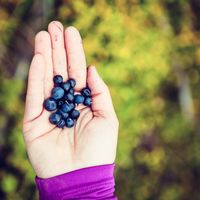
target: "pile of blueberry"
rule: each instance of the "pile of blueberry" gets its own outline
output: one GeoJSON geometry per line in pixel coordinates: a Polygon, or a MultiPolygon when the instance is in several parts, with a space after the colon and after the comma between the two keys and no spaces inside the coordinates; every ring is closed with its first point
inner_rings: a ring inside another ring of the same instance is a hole
{"type": "Polygon", "coordinates": [[[79,111],[75,109],[77,105],[82,104],[89,107],[92,103],[91,94],[91,90],[87,87],[82,89],[80,93],[81,94],[75,94],[75,92],[74,88],[76,84],[76,81],[72,78],[65,82],[63,82],[63,78],[61,75],[57,75],[53,77],[54,87],[51,92],[51,97],[47,98],[44,102],[44,108],[49,111],[52,112],[49,118],[50,123],[55,125],[59,128],[64,128],[64,126],[70,128],[74,126],[75,122],[78,118],[80,116],[80,112],[79,111]]]}

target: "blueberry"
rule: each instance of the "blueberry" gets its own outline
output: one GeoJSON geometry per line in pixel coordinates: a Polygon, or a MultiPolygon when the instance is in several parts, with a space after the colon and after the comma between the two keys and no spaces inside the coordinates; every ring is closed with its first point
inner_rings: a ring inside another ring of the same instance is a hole
{"type": "Polygon", "coordinates": [[[61,99],[64,95],[64,90],[60,87],[55,87],[54,89],[53,87],[51,94],[52,98],[56,100],[61,99]]]}
{"type": "Polygon", "coordinates": [[[83,98],[85,97],[79,94],[76,94],[74,97],[74,103],[78,104],[83,103],[85,98],[83,98]]]}
{"type": "Polygon", "coordinates": [[[74,126],[74,120],[68,117],[65,121],[66,127],[70,128],[74,126]]]}
{"type": "Polygon", "coordinates": [[[91,91],[87,86],[85,89],[84,87],[81,91],[81,94],[85,97],[90,97],[91,95],[91,91]]]}
{"type": "Polygon", "coordinates": [[[51,114],[49,118],[50,123],[55,124],[53,125],[57,125],[61,119],[62,118],[60,114],[56,112],[55,112],[51,114]]]}
{"type": "Polygon", "coordinates": [[[69,91],[69,90],[71,86],[72,85],[68,82],[64,82],[66,83],[62,83],[61,87],[62,85],[62,87],[65,91],[69,91]]]}
{"type": "Polygon", "coordinates": [[[56,102],[54,99],[50,98],[49,98],[45,100],[44,103],[44,108],[49,111],[53,111],[56,110],[57,107],[56,102]]]}
{"type": "Polygon", "coordinates": [[[55,75],[53,79],[54,83],[54,84],[58,85],[62,83],[63,81],[63,77],[60,75],[55,75]]]}
{"type": "Polygon", "coordinates": [[[57,127],[59,128],[63,128],[65,125],[65,121],[66,120],[62,119],[58,122],[57,127]]]}
{"type": "Polygon", "coordinates": [[[59,110],[58,113],[61,114],[62,118],[65,119],[70,115],[66,112],[61,111],[63,110],[59,110]]]}
{"type": "Polygon", "coordinates": [[[69,93],[74,94],[74,92],[75,92],[73,88],[70,88],[69,93]]]}
{"type": "Polygon", "coordinates": [[[80,112],[79,111],[74,109],[74,110],[71,111],[69,115],[72,119],[76,119],[80,116],[80,112]]]}
{"type": "Polygon", "coordinates": [[[61,108],[62,111],[66,113],[69,112],[73,109],[74,109],[75,105],[74,107],[74,104],[70,103],[64,103],[61,108]]]}
{"type": "Polygon", "coordinates": [[[86,97],[83,103],[85,106],[91,106],[92,102],[92,101],[91,97],[86,97]]]}
{"type": "Polygon", "coordinates": [[[57,107],[60,108],[61,108],[64,103],[64,101],[60,100],[58,101],[57,102],[57,107]]]}
{"type": "Polygon", "coordinates": [[[68,94],[65,94],[64,99],[65,97],[65,101],[66,100],[69,102],[73,102],[74,98],[74,95],[70,93],[66,93],[68,94]]]}
{"type": "Polygon", "coordinates": [[[72,78],[71,77],[68,81],[70,84],[72,88],[74,88],[76,84],[76,81],[72,78]]]}

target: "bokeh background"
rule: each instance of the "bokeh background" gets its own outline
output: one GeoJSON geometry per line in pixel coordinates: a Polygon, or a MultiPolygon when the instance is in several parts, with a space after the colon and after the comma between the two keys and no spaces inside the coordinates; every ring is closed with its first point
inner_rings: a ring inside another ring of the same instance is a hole
{"type": "Polygon", "coordinates": [[[116,164],[116,194],[120,200],[200,200],[200,65],[200,0],[194,0],[48,0],[0,0],[0,149],[0,200],[8,200],[37,199],[37,193],[34,182],[34,173],[28,161],[22,137],[22,122],[28,69],[33,52],[34,38],[36,32],[47,28],[48,23],[53,19],[60,20],[65,26],[74,25],[80,30],[83,40],[88,62],[96,65],[101,75],[109,86],[120,122],[118,150],[116,164]]]}

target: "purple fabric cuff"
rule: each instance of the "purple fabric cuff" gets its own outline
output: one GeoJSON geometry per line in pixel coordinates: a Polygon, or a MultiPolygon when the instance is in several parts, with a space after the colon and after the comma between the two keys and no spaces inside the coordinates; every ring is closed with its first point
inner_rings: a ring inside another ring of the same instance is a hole
{"type": "Polygon", "coordinates": [[[109,165],[104,165],[85,168],[77,170],[60,175],[50,178],[44,179],[37,177],[35,179],[37,187],[39,191],[39,199],[42,200],[106,200],[118,200],[114,195],[115,187],[114,189],[115,184],[114,179],[114,164],[107,164],[109,165]]]}

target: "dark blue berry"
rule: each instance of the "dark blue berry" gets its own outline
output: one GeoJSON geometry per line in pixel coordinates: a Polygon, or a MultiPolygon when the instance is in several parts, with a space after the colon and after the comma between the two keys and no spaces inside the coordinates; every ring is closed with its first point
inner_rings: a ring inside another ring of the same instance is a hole
{"type": "Polygon", "coordinates": [[[62,119],[58,122],[57,127],[59,128],[63,128],[65,125],[65,121],[66,120],[62,119]]]}
{"type": "Polygon", "coordinates": [[[61,108],[64,103],[64,101],[60,100],[58,101],[57,102],[57,107],[60,108],[61,108]]]}
{"type": "Polygon", "coordinates": [[[54,99],[50,98],[49,98],[45,100],[44,103],[44,108],[49,111],[53,111],[56,110],[57,107],[56,102],[54,99]]]}
{"type": "Polygon", "coordinates": [[[75,110],[72,110],[69,114],[69,115],[72,119],[76,119],[80,116],[80,112],[79,111],[74,109],[75,110]]]}
{"type": "Polygon", "coordinates": [[[74,97],[74,103],[77,104],[83,103],[85,98],[83,98],[85,97],[79,94],[76,94],[74,97]]]}
{"type": "Polygon", "coordinates": [[[73,88],[70,88],[70,90],[68,92],[72,94],[74,94],[74,92],[75,92],[73,88]]]}
{"type": "Polygon", "coordinates": [[[91,97],[86,97],[83,103],[85,106],[91,106],[92,102],[92,101],[91,97]]]}
{"type": "Polygon", "coordinates": [[[62,118],[65,119],[70,115],[66,112],[61,111],[63,110],[59,110],[58,113],[61,114],[62,118]]]}
{"type": "Polygon", "coordinates": [[[71,86],[72,85],[68,82],[64,82],[66,83],[62,83],[61,87],[62,85],[62,87],[65,91],[69,91],[69,90],[71,86]]]}
{"type": "Polygon", "coordinates": [[[70,84],[72,88],[74,88],[76,84],[76,81],[72,78],[71,77],[68,81],[70,84]]]}
{"type": "Polygon", "coordinates": [[[51,114],[49,118],[50,123],[55,124],[53,125],[57,125],[61,119],[62,118],[60,114],[56,112],[55,112],[51,114]]]}
{"type": "Polygon", "coordinates": [[[70,128],[74,126],[74,120],[68,117],[65,121],[66,127],[70,128]]]}
{"type": "Polygon", "coordinates": [[[65,101],[66,100],[69,102],[73,102],[74,98],[74,95],[70,93],[66,93],[68,94],[65,94],[64,99],[65,97],[65,101]]]}
{"type": "Polygon", "coordinates": [[[55,75],[53,79],[54,83],[54,84],[58,85],[62,83],[63,81],[63,77],[60,75],[55,75]]]}
{"type": "Polygon", "coordinates": [[[56,100],[61,99],[64,95],[64,90],[60,87],[55,87],[54,89],[53,87],[51,94],[52,98],[56,100]]]}
{"type": "Polygon", "coordinates": [[[85,89],[84,87],[81,91],[81,94],[85,97],[90,97],[91,95],[91,91],[87,86],[85,89]]]}
{"type": "Polygon", "coordinates": [[[66,113],[69,112],[73,109],[74,109],[75,105],[74,107],[74,104],[70,103],[64,103],[61,108],[62,111],[66,113]]]}

